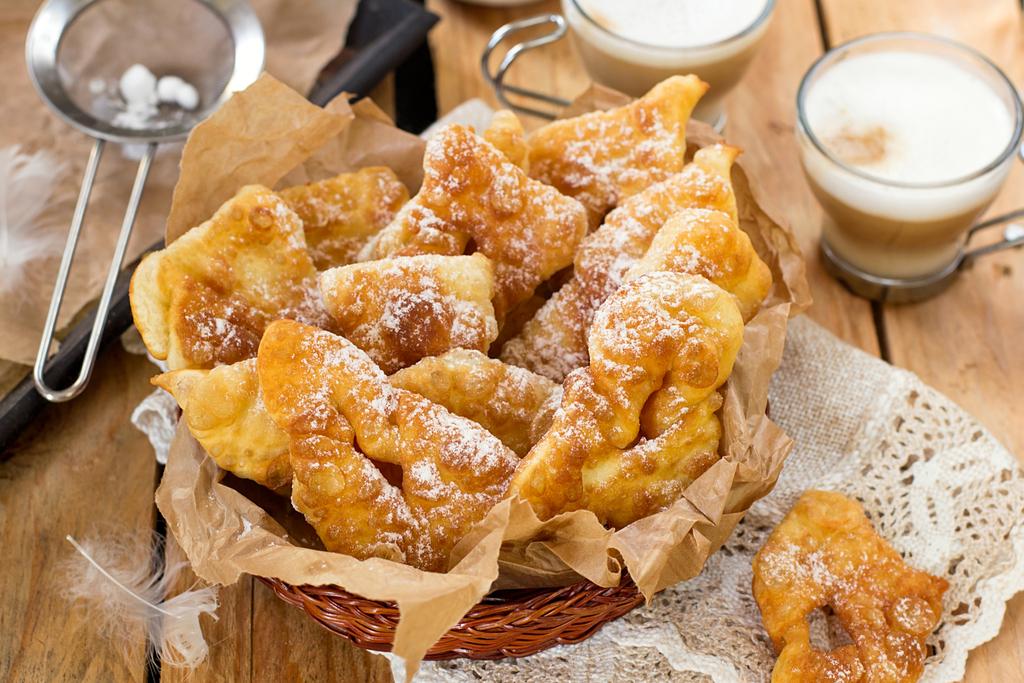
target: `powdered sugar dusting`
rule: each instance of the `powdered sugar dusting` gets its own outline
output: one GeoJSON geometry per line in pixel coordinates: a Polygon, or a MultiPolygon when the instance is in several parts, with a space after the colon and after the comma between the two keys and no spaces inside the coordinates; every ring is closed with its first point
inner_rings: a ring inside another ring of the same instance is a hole
{"type": "Polygon", "coordinates": [[[502,359],[560,382],[571,369],[584,366],[587,361],[587,333],[599,306],[628,279],[628,273],[644,256],[659,230],[671,216],[687,208],[729,209],[734,214],[734,198],[727,173],[733,156],[725,148],[715,146],[698,151],[698,157],[681,172],[629,198],[607,216],[603,225],[583,240],[576,254],[574,278],[544,305],[518,336],[509,341],[502,350],[502,359]]]}

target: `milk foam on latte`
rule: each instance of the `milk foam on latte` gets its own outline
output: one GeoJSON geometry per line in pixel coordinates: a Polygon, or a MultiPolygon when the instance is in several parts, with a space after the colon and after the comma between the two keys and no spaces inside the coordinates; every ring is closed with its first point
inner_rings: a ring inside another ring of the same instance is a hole
{"type": "Polygon", "coordinates": [[[707,45],[733,37],[754,23],[765,9],[767,0],[581,0],[580,4],[596,23],[618,35],[643,44],[666,47],[690,47],[707,45]]]}
{"type": "Polygon", "coordinates": [[[969,226],[984,211],[1004,182],[1013,158],[1005,154],[1016,132],[1015,109],[968,61],[919,50],[895,48],[837,57],[801,90],[802,124],[798,131],[803,162],[811,187],[831,219],[823,224],[823,236],[832,252],[863,271],[884,277],[913,278],[937,272],[955,260],[969,226]],[[815,146],[803,128],[808,128],[828,156],[815,146]]]}
{"type": "Polygon", "coordinates": [[[842,162],[885,180],[907,183],[934,183],[954,180],[976,173],[1001,154],[1011,136],[1014,123],[1004,103],[983,80],[943,57],[907,52],[880,52],[851,57],[837,64],[817,80],[804,103],[807,119],[817,138],[842,162]]]}

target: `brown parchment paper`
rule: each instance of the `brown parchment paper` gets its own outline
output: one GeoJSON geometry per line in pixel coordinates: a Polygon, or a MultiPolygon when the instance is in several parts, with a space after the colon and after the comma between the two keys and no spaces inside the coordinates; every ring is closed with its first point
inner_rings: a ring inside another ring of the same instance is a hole
{"type": "MultiPolygon", "coordinates": [[[[0,64],[5,68],[0,83],[0,148],[16,144],[27,154],[43,149],[52,151],[64,164],[54,202],[59,205],[37,229],[55,232],[53,255],[31,263],[21,287],[0,293],[0,376],[17,373],[15,364],[32,364],[38,345],[74,203],[92,140],[57,118],[42,101],[30,83],[24,56],[25,37],[40,0],[4,0],[0,5],[0,64]]],[[[263,27],[267,44],[265,69],[300,92],[307,92],[323,66],[341,50],[358,0],[305,0],[300,4],[284,0],[249,0],[263,27]]],[[[65,328],[99,293],[107,271],[137,165],[136,159],[126,158],[118,145],[108,145],[100,166],[57,328],[65,328]]],[[[124,37],[125,28],[116,21],[117,2],[101,3],[90,10],[90,27],[72,59],[62,61],[71,78],[115,77],[137,59],[126,53],[126,44],[146,41],[149,66],[158,69],[163,55],[181,51],[180,39],[159,31],[161,15],[196,11],[186,0],[131,0],[146,3],[154,20],[136,29],[131,42],[124,37]]],[[[151,169],[125,261],[130,261],[163,235],[182,148],[180,143],[161,146],[151,169]]],[[[211,70],[187,75],[198,86],[207,78],[215,78],[211,70]]],[[[196,22],[195,31],[209,30],[209,22],[196,22]]]]}
{"type": "MultiPolygon", "coordinates": [[[[214,583],[231,584],[243,573],[278,578],[294,584],[335,584],[367,598],[396,601],[401,613],[393,652],[405,658],[410,677],[428,648],[490,589],[565,584],[585,577],[604,586],[616,585],[626,569],[649,600],[660,589],[699,574],[707,557],[721,546],[752,503],[772,490],[792,442],[765,414],[769,381],[781,358],[788,319],[811,304],[802,261],[792,237],[761,208],[753,185],[739,165],[733,175],[742,226],[776,277],[764,308],[748,323],[735,368],[724,390],[722,458],[688,488],[672,507],[615,532],[603,527],[590,511],[574,511],[541,523],[528,504],[515,498],[501,502],[455,547],[449,573],[429,573],[381,559],[361,560],[320,550],[301,529],[304,523],[288,505],[261,506],[222,474],[183,427],[178,427],[156,502],[199,576],[214,583]]],[[[339,99],[322,111],[289,93],[284,85],[266,76],[195,130],[187,146],[174,207],[196,223],[220,203],[229,188],[257,181],[271,186],[351,169],[367,163],[386,163],[405,172],[421,163],[423,143],[397,130],[368,103],[350,109],[339,99]],[[290,143],[308,157],[288,170],[277,151],[290,143]],[[189,148],[209,150],[206,154],[189,155],[189,148]],[[263,139],[267,144],[240,144],[263,139]]],[[[595,87],[580,97],[572,109],[578,111],[622,103],[623,95],[595,87]]],[[[718,139],[708,126],[694,122],[689,129],[691,151],[718,139]]],[[[180,233],[186,223],[168,223],[168,241],[180,233]]]]}

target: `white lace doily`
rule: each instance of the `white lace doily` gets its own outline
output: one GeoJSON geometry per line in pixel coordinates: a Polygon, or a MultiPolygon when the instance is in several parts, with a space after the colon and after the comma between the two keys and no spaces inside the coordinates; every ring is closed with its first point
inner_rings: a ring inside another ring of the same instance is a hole
{"type": "MultiPolygon", "coordinates": [[[[582,644],[555,648],[527,658],[489,662],[462,660],[423,663],[417,682],[564,681],[768,681],[775,658],[751,593],[751,558],[802,491],[808,488],[837,489],[862,501],[875,527],[902,553],[910,564],[949,579],[942,624],[931,639],[932,652],[921,681],[944,683],[962,678],[969,650],[997,635],[1009,597],[1024,588],[1024,476],[1013,456],[970,416],[914,376],[850,347],[805,318],[791,321],[784,361],[775,377],[770,397],[772,416],[797,442],[773,494],[755,504],[723,550],[710,558],[701,576],[661,593],[652,605],[632,611],[582,644]]],[[[399,662],[393,660],[397,680],[402,680],[399,662]]]]}

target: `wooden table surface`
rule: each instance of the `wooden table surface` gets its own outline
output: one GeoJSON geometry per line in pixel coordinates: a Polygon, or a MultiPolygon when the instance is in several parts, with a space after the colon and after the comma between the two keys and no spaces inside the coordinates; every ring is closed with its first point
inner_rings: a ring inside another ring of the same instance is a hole
{"type": "MultiPolygon", "coordinates": [[[[50,407],[16,443],[0,467],[0,596],[0,681],[96,681],[162,679],[169,681],[391,681],[385,660],[367,654],[328,634],[251,578],[221,590],[217,621],[203,619],[211,656],[192,674],[169,668],[147,674],[145,637],[141,632],[112,643],[97,637],[86,611],[68,608],[61,595],[60,561],[70,552],[64,535],[87,535],[100,524],[150,530],[156,521],[153,493],[159,473],[146,439],[129,424],[130,411],[150,389],[147,380],[154,370],[145,360],[111,347],[102,357],[88,391],[73,403],[50,407]]],[[[1024,255],[1018,251],[981,260],[940,297],[925,303],[900,307],[872,305],[851,296],[822,271],[816,247],[822,217],[799,168],[793,133],[795,92],[802,73],[824,49],[854,37],[881,30],[921,30],[948,36],[973,45],[1002,66],[1019,85],[1024,79],[1024,47],[1019,0],[779,0],[772,27],[751,71],[730,98],[728,138],[745,150],[744,161],[767,189],[785,200],[786,216],[807,256],[815,301],[809,315],[847,341],[916,373],[978,417],[1011,451],[1024,456],[1021,394],[1024,389],[1024,354],[1017,345],[1024,340],[1024,255]]],[[[447,0],[428,0],[428,6],[444,18],[431,37],[437,73],[438,103],[442,114],[471,96],[495,102],[479,73],[478,56],[490,32],[505,21],[557,9],[558,2],[540,2],[513,10],[485,9],[447,0]]],[[[1024,681],[1024,594],[1011,602],[999,636],[969,655],[966,681],[1024,681]]],[[[511,82],[571,96],[588,82],[567,41],[517,63],[511,82]]],[[[1016,167],[993,212],[1024,204],[1024,173],[1016,167]]]]}

